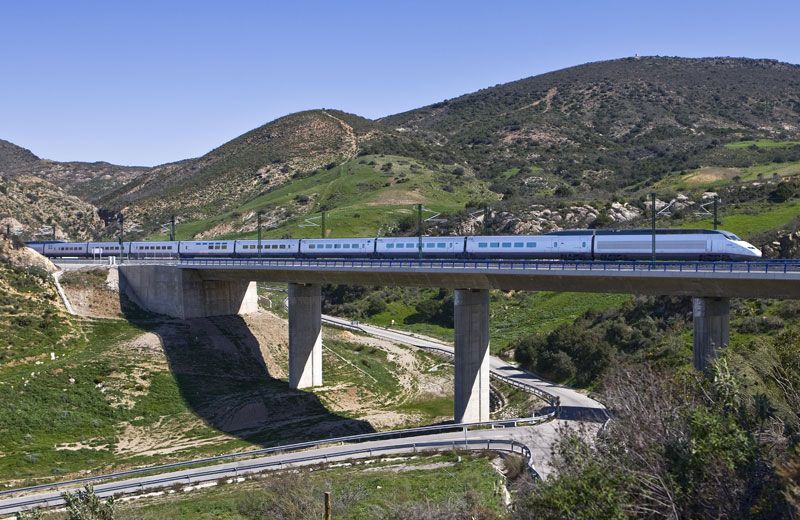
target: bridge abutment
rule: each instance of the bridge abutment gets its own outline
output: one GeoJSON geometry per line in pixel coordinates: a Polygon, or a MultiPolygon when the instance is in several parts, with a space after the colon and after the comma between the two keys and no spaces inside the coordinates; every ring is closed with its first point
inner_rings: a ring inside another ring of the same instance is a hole
{"type": "Polygon", "coordinates": [[[236,280],[206,280],[199,271],[172,266],[160,265],[119,265],[120,294],[124,294],[133,302],[145,310],[155,313],[181,319],[226,315],[246,314],[258,311],[258,300],[255,282],[236,280]]]}
{"type": "Polygon", "coordinates": [[[322,347],[321,324],[321,286],[316,284],[307,284],[290,283],[288,295],[289,330],[289,384],[291,388],[300,389],[322,385],[322,347]]]}
{"type": "Polygon", "coordinates": [[[707,370],[711,362],[717,358],[720,348],[729,344],[729,317],[730,307],[729,298],[693,297],[692,301],[693,307],[693,362],[696,369],[703,371],[707,370]]]}
{"type": "Polygon", "coordinates": [[[468,290],[460,289],[455,291],[454,315],[455,335],[455,385],[454,418],[457,423],[488,421],[490,417],[489,322],[489,290],[468,290]]]}

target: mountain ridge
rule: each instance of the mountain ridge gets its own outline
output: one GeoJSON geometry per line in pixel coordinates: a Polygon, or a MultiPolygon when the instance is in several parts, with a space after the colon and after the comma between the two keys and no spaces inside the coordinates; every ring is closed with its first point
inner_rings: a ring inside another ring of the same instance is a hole
{"type": "MultiPolygon", "coordinates": [[[[146,233],[156,230],[173,213],[183,221],[196,221],[230,211],[290,183],[366,155],[396,157],[430,171],[472,176],[486,182],[502,199],[503,209],[512,212],[568,195],[582,202],[611,199],[627,191],[630,197],[668,175],[705,166],[738,167],[760,163],[800,160],[800,147],[727,147],[731,143],[765,138],[785,142],[800,138],[800,66],[774,60],[741,58],[630,57],[578,65],[490,87],[409,111],[372,120],[337,110],[317,109],[289,114],[247,132],[198,157],[149,168],[125,167],[96,163],[60,163],[42,160],[23,148],[0,147],[0,164],[15,162],[17,172],[38,176],[60,185],[107,212],[123,210],[132,224],[146,233]]],[[[291,211],[319,211],[312,205],[295,205],[291,211]]]]}

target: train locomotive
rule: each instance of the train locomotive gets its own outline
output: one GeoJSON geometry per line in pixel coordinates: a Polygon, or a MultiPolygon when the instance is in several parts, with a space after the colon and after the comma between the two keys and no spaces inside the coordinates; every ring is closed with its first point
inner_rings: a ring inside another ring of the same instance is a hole
{"type": "MultiPolygon", "coordinates": [[[[47,257],[97,258],[116,256],[131,258],[304,258],[467,258],[585,260],[648,260],[652,258],[653,232],[648,229],[627,230],[567,230],[536,235],[404,237],[306,239],[216,240],[109,242],[32,242],[27,245],[47,257]]],[[[662,229],[655,232],[656,259],[660,260],[743,261],[759,259],[763,255],[758,248],[727,231],[698,229],[662,229]]]]}

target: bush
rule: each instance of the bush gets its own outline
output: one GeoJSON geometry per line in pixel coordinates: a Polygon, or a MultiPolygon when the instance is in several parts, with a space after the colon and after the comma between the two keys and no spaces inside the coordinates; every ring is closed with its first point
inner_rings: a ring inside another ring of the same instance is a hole
{"type": "Polygon", "coordinates": [[[364,313],[368,316],[372,316],[380,313],[385,311],[387,307],[386,303],[382,296],[378,293],[372,293],[367,300],[367,305],[364,313]]]}
{"type": "Polygon", "coordinates": [[[748,316],[744,318],[737,328],[741,333],[763,333],[780,329],[784,327],[784,322],[779,316],[748,316]]]}

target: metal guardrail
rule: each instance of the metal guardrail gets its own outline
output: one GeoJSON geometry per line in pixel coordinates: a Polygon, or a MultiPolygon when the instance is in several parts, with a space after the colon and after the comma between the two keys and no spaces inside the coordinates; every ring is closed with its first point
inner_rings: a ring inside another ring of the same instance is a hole
{"type": "Polygon", "coordinates": [[[339,437],[305,442],[215,456],[135,469],[59,482],[43,484],[8,490],[0,492],[0,497],[18,493],[25,493],[38,490],[117,479],[145,473],[157,472],[202,464],[235,460],[271,454],[275,454],[312,448],[318,448],[332,444],[342,444],[350,442],[398,438],[450,431],[462,431],[466,435],[467,431],[474,429],[492,429],[506,427],[515,427],[521,424],[538,424],[551,419],[556,415],[552,412],[546,415],[472,423],[439,425],[339,437]]]}
{"type": "MultiPolygon", "coordinates": [[[[578,271],[601,272],[674,272],[697,273],[800,273],[800,260],[787,259],[783,260],[735,261],[599,261],[577,260],[572,261],[548,260],[412,259],[338,259],[282,258],[266,259],[246,258],[138,258],[132,257],[123,261],[133,264],[154,264],[183,266],[265,268],[276,268],[375,269],[471,269],[525,271],[578,271]]],[[[107,260],[99,261],[88,259],[65,258],[54,259],[54,263],[108,265],[107,260]]]]}
{"type": "MultiPolygon", "coordinates": [[[[268,468],[281,468],[308,462],[320,461],[325,464],[337,459],[346,459],[353,456],[366,454],[370,457],[390,452],[423,451],[437,451],[463,449],[468,450],[491,450],[518,453],[524,457],[534,474],[538,476],[532,462],[532,453],[527,446],[513,439],[466,439],[460,440],[427,441],[420,443],[406,443],[374,448],[360,448],[323,456],[300,456],[280,461],[263,461],[250,464],[245,463],[232,467],[218,467],[189,475],[175,475],[159,478],[136,484],[126,483],[110,484],[96,490],[98,496],[104,497],[135,486],[139,492],[149,489],[184,482],[191,485],[232,475],[237,476],[262,471],[268,468]]],[[[5,505],[0,505],[0,512],[11,512],[33,506],[51,507],[63,504],[63,498],[59,497],[41,498],[32,497],[28,500],[19,501],[5,505]]]]}
{"type": "Polygon", "coordinates": [[[580,260],[572,261],[514,260],[438,259],[298,259],[192,258],[194,259],[166,260],[161,261],[171,265],[212,267],[316,269],[365,269],[380,270],[387,269],[496,270],[523,271],[654,272],[705,273],[800,273],[800,261],[792,260],[750,261],[746,262],[644,261],[617,261],[613,262],[580,260]]]}

